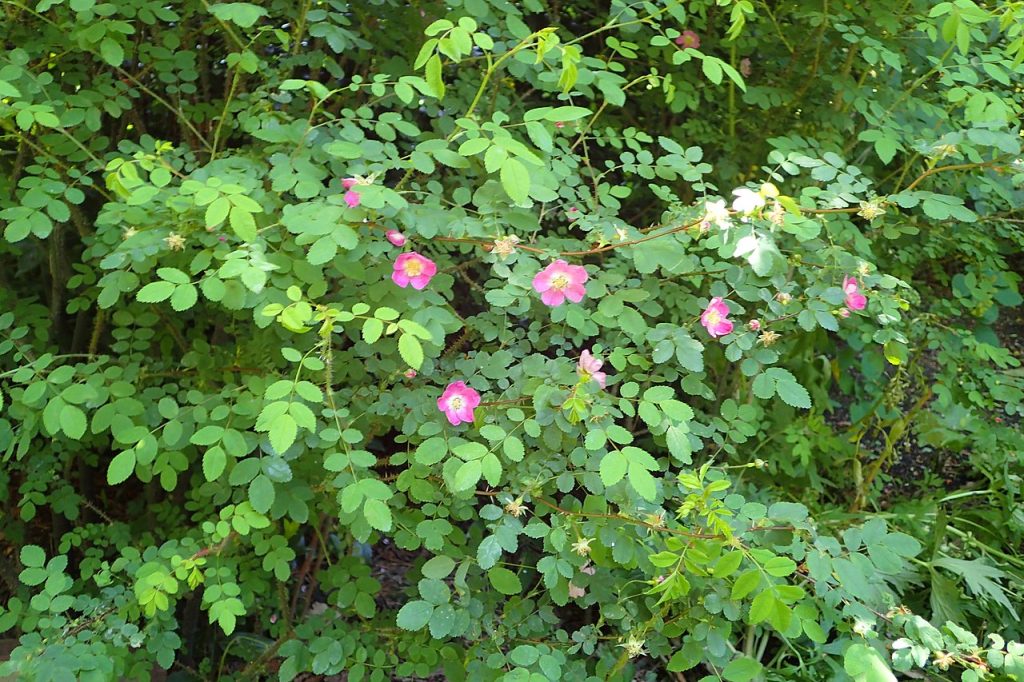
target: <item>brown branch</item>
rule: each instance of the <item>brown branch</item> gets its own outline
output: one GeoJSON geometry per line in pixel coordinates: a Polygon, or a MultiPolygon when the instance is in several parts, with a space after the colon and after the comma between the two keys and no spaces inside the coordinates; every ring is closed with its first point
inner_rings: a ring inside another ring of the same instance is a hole
{"type": "Polygon", "coordinates": [[[902,191],[910,191],[926,178],[937,173],[952,170],[963,170],[977,168],[988,167],[999,164],[999,161],[988,161],[990,162],[972,163],[956,164],[932,168],[926,171],[919,176],[902,191]]]}

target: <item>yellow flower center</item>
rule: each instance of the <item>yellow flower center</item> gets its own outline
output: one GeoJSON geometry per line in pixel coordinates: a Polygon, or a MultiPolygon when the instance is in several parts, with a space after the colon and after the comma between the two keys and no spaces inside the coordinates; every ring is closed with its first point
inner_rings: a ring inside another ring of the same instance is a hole
{"type": "Polygon", "coordinates": [[[567,276],[563,274],[558,274],[552,278],[551,283],[552,288],[558,290],[562,290],[569,286],[570,282],[567,276]]]}
{"type": "Polygon", "coordinates": [[[423,270],[423,264],[418,260],[413,259],[407,261],[404,267],[406,275],[413,277],[421,274],[423,270]]]}
{"type": "Polygon", "coordinates": [[[458,396],[453,396],[449,401],[449,405],[450,409],[454,410],[458,410],[462,408],[463,404],[463,399],[458,396]]]}
{"type": "Polygon", "coordinates": [[[706,318],[708,324],[714,325],[719,323],[722,319],[721,314],[716,310],[708,311],[706,318]]]}

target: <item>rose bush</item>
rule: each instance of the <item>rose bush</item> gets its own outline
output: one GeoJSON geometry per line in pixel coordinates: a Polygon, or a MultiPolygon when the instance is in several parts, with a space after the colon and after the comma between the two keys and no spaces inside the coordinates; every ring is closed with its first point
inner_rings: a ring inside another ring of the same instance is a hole
{"type": "Polygon", "coordinates": [[[1022,414],[1020,364],[991,328],[1000,310],[1019,306],[1020,186],[1022,3],[796,3],[790,8],[732,0],[624,4],[464,2],[98,4],[44,1],[33,7],[6,2],[5,43],[15,46],[0,62],[4,226],[2,479],[7,597],[0,622],[18,641],[2,672],[33,679],[146,679],[157,666],[199,679],[348,674],[350,678],[621,680],[672,673],[690,679],[896,680],[894,671],[978,681],[1024,675],[1016,589],[1024,515],[1018,499],[1020,433],[977,425],[987,411],[1022,414]],[[913,510],[884,484],[907,432],[976,453],[961,491],[939,487],[913,510]],[[950,286],[957,307],[933,305],[928,286],[950,286]],[[976,494],[992,500],[997,512],[967,505],[976,494]],[[1000,231],[968,248],[983,224],[1000,231]]]}

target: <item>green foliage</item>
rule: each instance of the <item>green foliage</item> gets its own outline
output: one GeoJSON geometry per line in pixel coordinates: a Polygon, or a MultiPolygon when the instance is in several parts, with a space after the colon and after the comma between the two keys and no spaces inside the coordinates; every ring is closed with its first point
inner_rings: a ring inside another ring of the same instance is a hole
{"type": "Polygon", "coordinates": [[[24,679],[148,679],[157,667],[206,680],[348,674],[348,679],[623,680],[679,673],[698,680],[896,680],[898,674],[968,681],[1024,678],[1022,635],[1024,384],[1019,346],[1022,271],[1024,8],[1021,2],[788,3],[706,0],[598,4],[583,2],[153,3],[5,2],[0,77],[0,300],[0,504],[5,512],[0,558],[0,630],[19,642],[0,672],[24,679]],[[907,458],[939,452],[917,481],[907,458]]]}

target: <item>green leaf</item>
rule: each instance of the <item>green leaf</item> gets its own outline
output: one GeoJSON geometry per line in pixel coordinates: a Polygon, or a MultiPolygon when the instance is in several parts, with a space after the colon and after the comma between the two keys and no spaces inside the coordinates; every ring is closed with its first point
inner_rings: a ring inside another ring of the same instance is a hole
{"type": "Polygon", "coordinates": [[[458,150],[458,153],[464,156],[471,156],[481,153],[489,147],[491,143],[490,139],[485,137],[478,137],[467,140],[461,144],[458,150]]]}
{"type": "Polygon", "coordinates": [[[108,465],[107,478],[108,485],[116,485],[126,480],[134,471],[136,464],[136,453],[134,449],[130,449],[121,452],[112,459],[108,465]]]}
{"type": "Polygon", "coordinates": [[[41,547],[34,545],[24,545],[20,551],[20,560],[23,566],[30,568],[35,567],[42,567],[46,561],[45,552],[41,547]]]}
{"type": "Polygon", "coordinates": [[[517,574],[507,568],[495,566],[488,571],[488,576],[492,585],[498,592],[509,596],[521,594],[523,589],[521,582],[517,574]]]}
{"type": "Polygon", "coordinates": [[[262,514],[269,511],[275,499],[275,490],[272,482],[266,475],[261,473],[250,482],[248,490],[248,499],[254,510],[262,514]]]}
{"type": "Polygon", "coordinates": [[[109,64],[113,66],[120,66],[124,61],[124,49],[113,38],[105,37],[100,44],[100,52],[103,59],[109,64]]]}
{"type": "Polygon", "coordinates": [[[483,540],[478,547],[477,552],[477,562],[482,569],[487,570],[494,566],[502,554],[502,548],[497,537],[492,535],[483,540]]]}
{"type": "Polygon", "coordinates": [[[258,21],[260,17],[268,16],[268,11],[259,6],[254,4],[243,2],[233,2],[231,3],[221,3],[215,4],[209,7],[210,12],[214,14],[214,16],[223,21],[230,21],[243,28],[248,28],[254,25],[258,21]]]}
{"type": "Polygon", "coordinates": [[[459,466],[454,476],[453,482],[453,486],[456,491],[461,491],[470,489],[478,482],[482,474],[482,465],[480,460],[477,459],[466,462],[459,466]]]}
{"type": "Polygon", "coordinates": [[[289,414],[281,414],[275,418],[270,427],[269,432],[269,438],[271,445],[278,454],[283,454],[294,443],[297,438],[297,424],[294,418],[289,414]]]}
{"type": "Polygon", "coordinates": [[[655,480],[649,470],[640,464],[635,462],[630,462],[628,469],[628,475],[630,483],[640,496],[649,502],[653,502],[657,497],[657,488],[655,480]]]}
{"type": "Polygon", "coordinates": [[[812,405],[809,394],[803,386],[794,381],[778,381],[775,388],[780,398],[787,404],[793,407],[806,409],[810,409],[812,405]]]}
{"type": "Polygon", "coordinates": [[[196,303],[198,299],[198,291],[195,286],[190,283],[176,286],[170,300],[171,306],[174,310],[180,312],[192,308],[196,303]]]}
{"type": "Polygon", "coordinates": [[[897,682],[897,678],[892,672],[883,658],[875,649],[867,645],[858,643],[850,646],[844,656],[844,670],[853,677],[856,682],[897,682]]]}
{"type": "Polygon", "coordinates": [[[72,405],[68,405],[61,410],[59,418],[61,429],[68,437],[76,440],[80,440],[86,431],[87,425],[87,419],[85,413],[79,408],[72,405]]]}
{"type": "Polygon", "coordinates": [[[213,481],[220,477],[224,470],[226,465],[226,453],[221,447],[216,446],[208,449],[204,454],[202,465],[204,476],[207,481],[213,481]]]}
{"type": "Polygon", "coordinates": [[[549,110],[544,114],[544,118],[549,121],[558,122],[565,122],[574,121],[591,115],[591,110],[583,107],[573,106],[559,106],[549,110]]]}
{"type": "Polygon", "coordinates": [[[736,600],[741,600],[756,588],[761,582],[761,572],[757,569],[752,569],[739,576],[733,585],[731,592],[731,599],[736,600]]]}
{"type": "Polygon", "coordinates": [[[748,623],[755,624],[765,621],[771,616],[775,609],[776,600],[771,590],[767,589],[757,595],[754,599],[751,605],[748,617],[748,623]]]}
{"type": "Polygon", "coordinates": [[[424,577],[433,579],[442,580],[447,577],[456,566],[455,560],[448,556],[440,555],[432,558],[422,565],[421,572],[424,577]]]}
{"type": "Polygon", "coordinates": [[[667,665],[667,669],[672,672],[684,672],[691,669],[703,660],[705,652],[701,642],[691,639],[685,643],[683,647],[672,656],[667,665]]]}
{"type": "Polygon", "coordinates": [[[723,75],[722,64],[721,60],[711,57],[706,57],[702,63],[702,70],[704,75],[713,83],[717,85],[721,83],[723,75]]]}
{"type": "Polygon", "coordinates": [[[769,574],[776,577],[784,577],[792,574],[796,569],[796,564],[791,558],[776,556],[765,562],[763,566],[764,570],[769,574]]]}
{"type": "Polygon", "coordinates": [[[602,459],[599,466],[602,483],[607,487],[609,487],[621,481],[626,474],[628,464],[628,460],[620,451],[616,450],[607,453],[602,459]]]}
{"type": "Polygon", "coordinates": [[[503,188],[515,204],[523,204],[528,200],[530,185],[529,173],[523,163],[513,158],[506,158],[501,166],[500,177],[503,188]]]}
{"type": "Polygon", "coordinates": [[[12,84],[4,80],[0,80],[0,98],[21,98],[22,96],[21,92],[12,84]]]}
{"type": "Polygon", "coordinates": [[[365,518],[371,527],[384,532],[390,531],[392,527],[392,513],[387,503],[377,499],[367,499],[364,504],[363,510],[365,518]]]}
{"type": "Polygon", "coordinates": [[[442,75],[442,64],[440,55],[435,53],[426,63],[425,74],[425,78],[432,95],[439,100],[444,98],[445,92],[445,86],[442,75]]]}
{"type": "Polygon", "coordinates": [[[373,344],[383,335],[384,325],[381,320],[374,318],[367,318],[362,325],[361,333],[363,341],[369,344],[373,344]]]}
{"type": "Polygon", "coordinates": [[[723,678],[729,682],[748,682],[758,676],[761,672],[763,668],[762,664],[752,658],[746,657],[742,657],[733,660],[728,663],[722,672],[723,678]]]}
{"type": "Polygon", "coordinates": [[[432,437],[420,444],[417,448],[414,454],[415,461],[424,465],[429,466],[441,461],[448,454],[448,446],[446,440],[441,437],[432,437]]]}
{"type": "Polygon", "coordinates": [[[420,340],[415,335],[407,333],[403,333],[399,338],[398,346],[401,357],[411,368],[418,370],[420,369],[424,360],[424,354],[420,340]]]}
{"type": "Polygon", "coordinates": [[[138,292],[136,297],[139,302],[148,303],[155,303],[163,301],[171,297],[177,287],[174,284],[164,281],[153,282],[145,286],[138,292]]]}
{"type": "Polygon", "coordinates": [[[397,615],[397,626],[403,629],[413,631],[421,629],[429,622],[435,608],[433,604],[423,600],[414,600],[405,604],[399,611],[397,615]]]}
{"type": "Polygon", "coordinates": [[[205,225],[207,229],[213,229],[221,225],[228,217],[231,206],[229,199],[225,196],[221,196],[208,205],[205,214],[205,225]]]}
{"type": "Polygon", "coordinates": [[[737,570],[741,563],[744,556],[742,551],[737,550],[724,555],[717,562],[713,571],[713,577],[718,578],[722,578],[732,574],[737,570]]]}
{"type": "Polygon", "coordinates": [[[230,211],[229,215],[231,228],[238,237],[246,242],[254,242],[257,237],[257,231],[255,221],[251,213],[240,206],[233,206],[230,211]]]}

